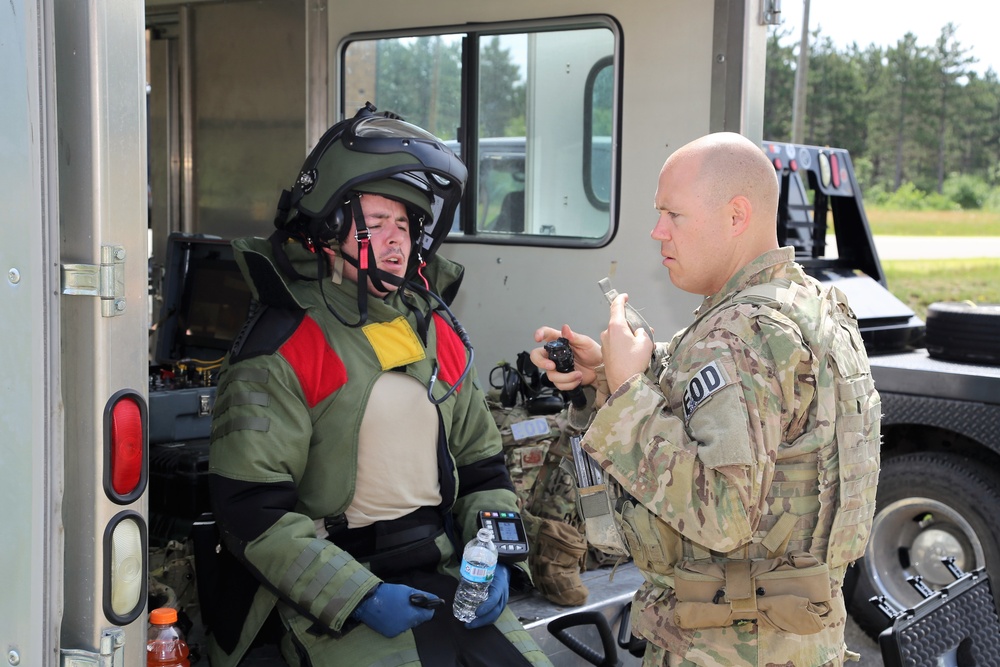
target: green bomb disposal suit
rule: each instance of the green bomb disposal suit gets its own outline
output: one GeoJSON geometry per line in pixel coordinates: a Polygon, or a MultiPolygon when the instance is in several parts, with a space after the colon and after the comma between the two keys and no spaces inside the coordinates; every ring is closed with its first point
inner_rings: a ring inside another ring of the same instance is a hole
{"type": "MultiPolygon", "coordinates": [[[[223,585],[225,613],[214,633],[210,656],[214,667],[236,665],[264,628],[274,626],[274,610],[280,617],[281,654],[290,665],[344,666],[433,664],[435,652],[453,636],[491,648],[486,664],[551,664],[508,608],[492,626],[469,630],[452,617],[450,608],[461,555],[455,550],[476,534],[478,510],[516,511],[516,499],[503,458],[500,439],[473,368],[450,397],[435,408],[426,395],[436,365],[435,397],[440,399],[461,376],[468,354],[456,332],[421,296],[402,288],[385,299],[369,298],[367,324],[354,328],[342,325],[330,312],[324,300],[350,323],[357,320],[357,286],[352,282],[287,281],[276,265],[269,242],[260,238],[234,241],[238,261],[257,301],[265,307],[251,314],[221,372],[212,433],[210,472],[212,502],[226,548],[237,560],[223,585]],[[349,618],[357,605],[382,580],[409,585],[445,598],[449,606],[437,610],[432,620],[390,639],[349,618]]],[[[449,301],[461,281],[463,268],[435,255],[425,269],[431,287],[449,301]]],[[[285,246],[296,272],[316,276],[316,255],[291,242],[285,246]]],[[[524,562],[511,567],[512,586],[528,577],[524,562]]]]}

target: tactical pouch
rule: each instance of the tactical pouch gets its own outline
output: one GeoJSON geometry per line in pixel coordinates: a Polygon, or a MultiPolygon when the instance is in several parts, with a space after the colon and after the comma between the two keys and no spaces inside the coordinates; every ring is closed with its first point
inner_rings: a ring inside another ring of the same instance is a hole
{"type": "Polygon", "coordinates": [[[604,552],[619,556],[629,556],[628,549],[617,526],[615,515],[614,498],[606,483],[578,489],[578,502],[580,514],[583,518],[587,541],[592,545],[604,552]]]}
{"type": "Polygon", "coordinates": [[[736,560],[716,562],[706,560],[684,561],[677,565],[674,572],[674,590],[677,600],[674,619],[680,628],[690,629],[728,626],[738,621],[757,620],[784,632],[800,635],[814,634],[824,629],[823,617],[831,610],[831,584],[827,565],[804,551],[793,551],[779,558],[755,560],[736,560]]]}
{"type": "Polygon", "coordinates": [[[578,606],[585,603],[589,592],[583,583],[580,574],[587,548],[586,542],[577,529],[566,523],[550,520],[543,520],[539,527],[535,551],[530,560],[533,582],[540,593],[549,600],[558,604],[569,606],[578,606]]]}
{"type": "Polygon", "coordinates": [[[670,575],[672,570],[671,566],[677,559],[670,556],[664,551],[664,545],[667,541],[660,532],[665,525],[643,506],[637,506],[631,502],[623,502],[620,508],[620,526],[630,554],[634,562],[641,570],[662,575],[670,575]]]}

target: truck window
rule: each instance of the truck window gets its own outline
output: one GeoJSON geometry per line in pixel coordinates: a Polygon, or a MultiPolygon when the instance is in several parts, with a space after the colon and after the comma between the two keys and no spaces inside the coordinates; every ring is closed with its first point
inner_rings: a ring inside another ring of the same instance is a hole
{"type": "Polygon", "coordinates": [[[617,109],[614,104],[618,84],[613,63],[620,41],[615,24],[608,19],[590,17],[569,23],[499,24],[472,31],[443,30],[430,34],[397,34],[349,39],[342,48],[340,61],[345,117],[369,100],[382,111],[392,111],[446,139],[471,168],[464,204],[458,212],[448,240],[532,245],[601,246],[612,237],[617,109]]]}
{"type": "Polygon", "coordinates": [[[596,63],[589,74],[585,88],[584,151],[584,165],[583,174],[585,190],[588,198],[594,207],[603,210],[608,210],[610,206],[611,180],[611,140],[613,132],[612,116],[613,104],[613,59],[607,56],[596,63]]]}

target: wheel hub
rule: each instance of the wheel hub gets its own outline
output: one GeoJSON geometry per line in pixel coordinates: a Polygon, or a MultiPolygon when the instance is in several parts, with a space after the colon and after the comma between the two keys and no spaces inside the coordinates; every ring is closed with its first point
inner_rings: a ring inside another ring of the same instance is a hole
{"type": "Polygon", "coordinates": [[[939,501],[921,497],[909,497],[887,505],[877,513],[864,561],[867,573],[880,595],[884,595],[893,606],[903,609],[913,606],[923,598],[906,582],[907,577],[920,576],[931,589],[939,589],[955,580],[941,562],[941,558],[954,557],[956,565],[963,570],[976,567],[985,562],[983,547],[971,525],[953,508],[939,501]]]}
{"type": "Polygon", "coordinates": [[[910,558],[912,565],[918,576],[922,577],[927,584],[937,587],[942,587],[952,582],[954,578],[943,564],[942,559],[949,557],[954,557],[956,566],[963,570],[965,569],[965,552],[961,543],[952,533],[945,529],[935,527],[924,530],[914,539],[910,551],[910,558]]]}

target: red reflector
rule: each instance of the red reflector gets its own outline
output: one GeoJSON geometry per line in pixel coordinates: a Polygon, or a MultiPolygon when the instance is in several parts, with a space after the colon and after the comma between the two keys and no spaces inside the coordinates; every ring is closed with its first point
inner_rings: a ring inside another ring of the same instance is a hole
{"type": "Polygon", "coordinates": [[[143,466],[143,426],[140,408],[134,400],[128,397],[123,397],[112,407],[111,420],[111,483],[115,492],[124,496],[133,492],[140,482],[143,466]]]}
{"type": "Polygon", "coordinates": [[[783,167],[782,162],[780,158],[774,158],[773,161],[774,166],[777,171],[781,171],[783,167]]]}
{"type": "Polygon", "coordinates": [[[830,158],[831,164],[831,173],[833,186],[836,188],[840,188],[841,178],[839,168],[838,159],[836,154],[831,154],[830,158]]]}
{"type": "Polygon", "coordinates": [[[794,160],[790,160],[789,166],[791,171],[797,171],[798,167],[797,161],[793,159],[794,160]]]}

